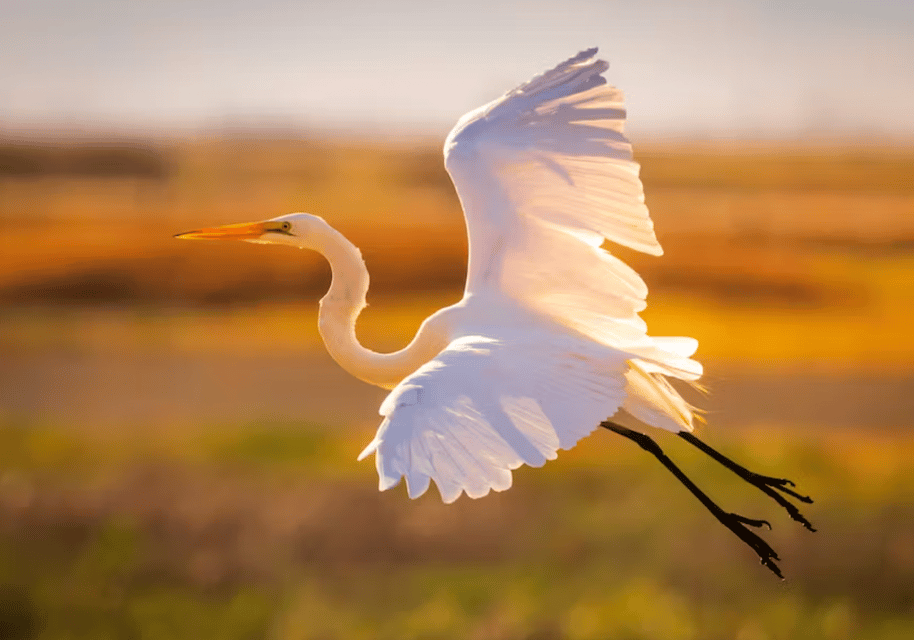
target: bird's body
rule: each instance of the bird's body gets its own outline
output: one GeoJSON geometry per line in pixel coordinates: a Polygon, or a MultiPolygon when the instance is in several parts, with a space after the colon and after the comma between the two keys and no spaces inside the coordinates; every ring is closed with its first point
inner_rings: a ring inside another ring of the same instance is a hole
{"type": "MultiPolygon", "coordinates": [[[[293,214],[258,223],[200,230],[181,235],[190,238],[234,238],[256,242],[286,244],[316,250],[329,260],[333,274],[330,290],[321,301],[319,329],[330,354],[343,368],[362,380],[392,390],[381,406],[382,425],[359,459],[374,453],[382,491],[406,479],[410,497],[422,495],[433,480],[446,503],[464,493],[475,498],[511,487],[511,471],[522,464],[540,466],[602,425],[634,439],[650,426],[685,435],[692,431],[694,412],[667,379],[697,381],[703,370],[691,357],[698,345],[692,338],[652,338],[638,313],[644,309],[647,287],[637,273],[600,246],[607,241],[654,255],[663,254],[646,207],[630,144],[623,134],[625,112],[622,96],[602,75],[608,65],[592,49],[581,53],[462,118],[445,140],[444,159],[465,211],[470,250],[464,299],[428,317],[409,346],[390,355],[373,352],[359,345],[354,328],[368,289],[368,272],[357,248],[318,216],[293,214]]],[[[715,515],[749,543],[737,528],[760,521],[715,515]]],[[[770,569],[775,553],[750,542],[770,569]]]]}

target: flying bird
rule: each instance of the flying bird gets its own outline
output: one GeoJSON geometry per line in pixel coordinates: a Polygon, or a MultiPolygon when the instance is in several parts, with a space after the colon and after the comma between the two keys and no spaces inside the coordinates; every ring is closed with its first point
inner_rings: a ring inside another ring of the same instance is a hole
{"type": "Polygon", "coordinates": [[[475,499],[512,486],[512,471],[523,464],[539,467],[601,426],[631,440],[656,457],[727,527],[756,552],[764,565],[781,578],[777,553],[751,529],[771,525],[722,510],[681,471],[646,432],[653,428],[673,432],[767,494],[808,530],[815,530],[789,498],[809,503],[790,481],[754,473],[716,451],[692,434],[697,412],[668,381],[697,382],[703,367],[692,358],[698,341],[684,337],[651,337],[638,313],[646,307],[647,286],[636,272],[601,246],[607,241],[656,256],[662,254],[644,198],[638,167],[623,131],[626,115],[622,93],[604,79],[608,64],[588,49],[462,117],[444,141],[444,161],[463,206],[469,239],[469,259],[463,300],[428,316],[409,345],[393,353],[375,353],[358,343],[354,326],[365,303],[370,277],[358,249],[320,217],[300,212],[263,221],[196,230],[176,236],[188,239],[232,239],[313,249],[326,257],[333,271],[330,290],[320,302],[319,331],[330,354],[343,368],[361,380],[391,390],[381,406],[382,424],[358,460],[374,455],[382,491],[405,479],[410,498],[420,497],[434,480],[445,504],[464,493],[475,499]]]}

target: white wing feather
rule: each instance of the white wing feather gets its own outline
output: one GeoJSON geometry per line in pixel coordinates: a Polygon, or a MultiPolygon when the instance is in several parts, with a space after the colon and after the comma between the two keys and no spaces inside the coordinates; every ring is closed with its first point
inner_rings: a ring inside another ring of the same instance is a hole
{"type": "Polygon", "coordinates": [[[382,404],[381,414],[386,416],[375,438],[361,454],[359,460],[375,452],[381,491],[393,487],[405,476],[410,497],[423,495],[433,478],[445,503],[453,502],[463,491],[475,498],[511,487],[511,471],[523,464],[537,467],[556,457],[558,450],[572,447],[622,406],[626,354],[580,339],[531,332],[502,340],[476,336],[457,339],[435,358],[399,384],[382,404]]]}
{"type": "Polygon", "coordinates": [[[602,74],[609,66],[590,48],[462,118],[445,142],[445,162],[463,204],[471,246],[466,293],[495,292],[603,344],[640,355],[651,372],[695,381],[703,368],[689,357],[698,345],[690,338],[654,338],[647,336],[645,324],[637,314],[646,307],[647,286],[636,272],[599,246],[607,240],[655,255],[662,255],[644,199],[638,164],[632,160],[632,148],[623,133],[626,112],[621,91],[607,84],[602,74]]]}
{"type": "Polygon", "coordinates": [[[375,453],[382,491],[406,478],[410,497],[422,495],[434,479],[446,503],[465,493],[474,498],[511,486],[511,470],[525,463],[536,467],[573,445],[608,417],[678,431],[692,429],[692,409],[666,380],[666,376],[695,381],[703,370],[691,357],[698,343],[690,338],[650,338],[638,313],[644,309],[647,287],[635,271],[600,247],[607,240],[655,255],[662,254],[647,208],[630,144],[623,134],[625,111],[621,92],[607,84],[602,74],[608,67],[591,48],[462,118],[445,142],[445,162],[463,204],[471,249],[462,322],[451,327],[451,345],[395,388],[380,409],[385,418],[376,436],[359,458],[375,453]]]}

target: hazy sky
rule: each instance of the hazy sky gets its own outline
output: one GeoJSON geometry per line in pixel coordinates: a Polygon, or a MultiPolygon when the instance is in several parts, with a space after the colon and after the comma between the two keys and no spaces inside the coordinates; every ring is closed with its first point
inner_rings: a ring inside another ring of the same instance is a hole
{"type": "Polygon", "coordinates": [[[0,123],[80,122],[90,126],[145,124],[197,126],[264,117],[312,127],[350,127],[380,131],[444,133],[460,114],[582,49],[596,44],[611,64],[609,79],[627,92],[632,136],[708,136],[899,135],[914,139],[914,0],[783,0],[677,1],[493,0],[372,2],[265,0],[160,0],[153,2],[102,0],[0,0],[0,123]]]}

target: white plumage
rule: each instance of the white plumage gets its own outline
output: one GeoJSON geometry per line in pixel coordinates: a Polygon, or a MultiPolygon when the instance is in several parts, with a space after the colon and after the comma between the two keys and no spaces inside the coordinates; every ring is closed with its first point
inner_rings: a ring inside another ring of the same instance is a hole
{"type": "Polygon", "coordinates": [[[718,519],[756,552],[763,564],[780,577],[776,552],[749,528],[769,524],[721,509],[689,479],[645,432],[645,426],[671,430],[768,495],[809,531],[815,530],[787,496],[808,503],[812,500],[792,490],[793,482],[749,471],[692,435],[693,411],[667,379],[696,381],[703,368],[691,358],[698,345],[694,338],[650,337],[638,313],[644,309],[647,287],[636,272],[600,247],[606,240],[654,255],[662,254],[644,200],[638,169],[623,131],[625,112],[621,93],[607,84],[602,74],[608,67],[591,48],[463,117],[447,138],[444,159],[465,211],[470,249],[467,282],[463,300],[428,317],[408,346],[394,353],[379,354],[360,346],[354,329],[368,289],[368,272],[357,248],[318,216],[296,213],[260,222],[201,229],[178,235],[183,238],[226,238],[312,249],[327,257],[334,277],[321,303],[318,326],[331,357],[357,378],[392,390],[380,408],[384,422],[358,459],[374,454],[382,491],[406,479],[410,497],[422,496],[433,480],[446,504],[464,494],[476,498],[511,487],[511,471],[523,464],[540,466],[600,426],[631,440],[656,457],[718,519]]]}
{"type": "Polygon", "coordinates": [[[688,338],[650,338],[638,312],[644,309],[647,287],[635,271],[600,247],[605,239],[656,255],[663,253],[653,230],[630,145],[622,133],[625,115],[621,93],[602,78],[607,65],[592,48],[462,118],[445,142],[445,163],[457,189],[467,220],[470,248],[466,294],[456,321],[450,323],[448,348],[398,385],[380,408],[385,418],[376,437],[359,458],[375,453],[381,489],[389,489],[405,476],[411,498],[423,494],[432,478],[448,503],[464,492],[475,498],[511,486],[510,471],[522,464],[538,466],[572,446],[610,416],[620,423],[641,422],[673,431],[692,429],[692,411],[664,376],[696,380],[702,367],[690,358],[698,343],[688,338]]]}

